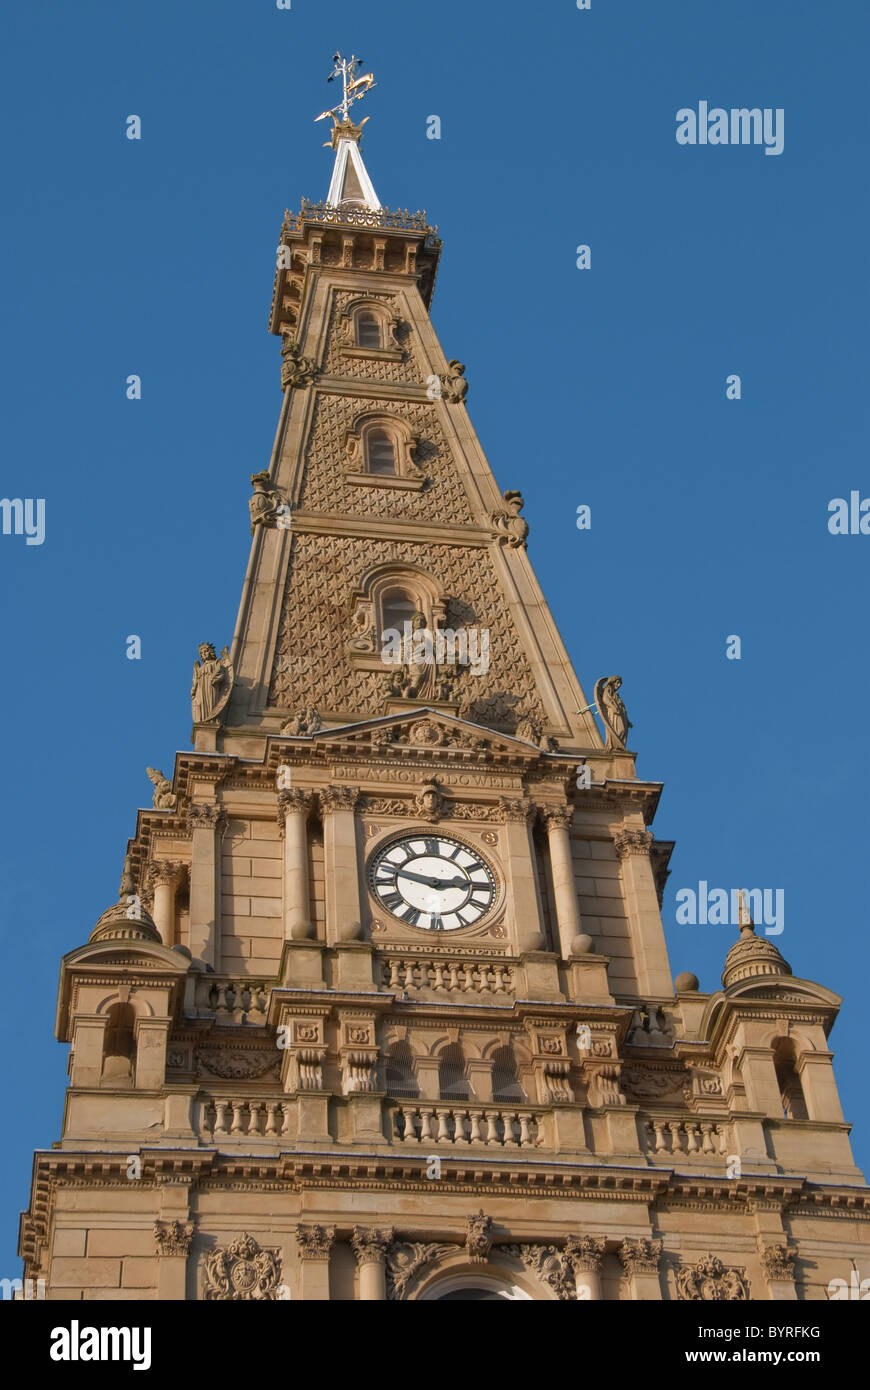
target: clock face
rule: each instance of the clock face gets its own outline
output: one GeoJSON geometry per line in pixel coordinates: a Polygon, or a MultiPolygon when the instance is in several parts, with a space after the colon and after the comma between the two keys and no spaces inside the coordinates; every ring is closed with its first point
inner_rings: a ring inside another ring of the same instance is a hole
{"type": "Polygon", "coordinates": [[[371,890],[383,906],[402,922],[429,930],[454,930],[475,924],[490,910],[496,900],[496,883],[492,872],[483,858],[464,844],[444,835],[420,834],[389,842],[373,857],[369,873],[371,890]]]}

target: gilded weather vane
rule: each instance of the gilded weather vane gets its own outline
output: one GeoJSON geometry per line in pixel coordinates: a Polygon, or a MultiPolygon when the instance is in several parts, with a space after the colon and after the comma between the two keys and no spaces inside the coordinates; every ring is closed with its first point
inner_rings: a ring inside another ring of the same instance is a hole
{"type": "MultiPolygon", "coordinates": [[[[314,121],[319,121],[331,116],[336,126],[349,123],[349,111],[352,104],[367,94],[376,85],[372,72],[356,76],[357,70],[363,66],[362,60],[353,55],[348,59],[344,59],[338,51],[334,56],[334,69],[327,80],[331,82],[340,76],[342,80],[343,93],[341,102],[335,107],[321,113],[314,121]]],[[[364,124],[369,118],[365,117],[360,124],[364,124]]]]}

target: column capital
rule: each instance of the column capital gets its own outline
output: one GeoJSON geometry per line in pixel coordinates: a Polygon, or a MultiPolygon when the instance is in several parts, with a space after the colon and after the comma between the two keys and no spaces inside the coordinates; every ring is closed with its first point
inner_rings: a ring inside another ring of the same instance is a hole
{"type": "Polygon", "coordinates": [[[630,855],[649,855],[654,838],[651,832],[632,829],[623,829],[615,832],[613,838],[617,854],[620,860],[624,860],[630,855]]]}
{"type": "Polygon", "coordinates": [[[278,794],[277,819],[280,833],[283,838],[285,827],[285,822],[288,814],[298,814],[307,817],[312,801],[311,793],[297,788],[281,790],[278,794]]]}
{"type": "Polygon", "coordinates": [[[191,1222],[183,1223],[177,1220],[169,1221],[159,1221],[154,1222],[153,1230],[158,1256],[188,1256],[195,1232],[195,1225],[191,1222]]]}
{"type": "Polygon", "coordinates": [[[502,822],[528,822],[535,813],[536,807],[533,801],[527,797],[515,800],[509,798],[499,797],[499,804],[500,818],[502,822]]]}
{"type": "Polygon", "coordinates": [[[296,1230],[296,1236],[300,1257],[303,1261],[310,1260],[328,1260],[335,1240],[335,1228],[317,1225],[299,1225],[296,1230]]]}
{"type": "Polygon", "coordinates": [[[389,1250],[394,1238],[393,1228],[381,1229],[354,1226],[350,1242],[359,1268],[371,1263],[385,1265],[389,1250]]]}
{"type": "Polygon", "coordinates": [[[627,1275],[657,1275],[663,1246],[662,1240],[640,1239],[624,1239],[619,1248],[618,1253],[624,1269],[627,1275]]]}
{"type": "Polygon", "coordinates": [[[148,888],[152,890],[159,886],[172,886],[180,877],[187,866],[181,862],[153,860],[147,864],[145,878],[148,888]]]}
{"type": "Polygon", "coordinates": [[[548,832],[554,829],[570,829],[573,823],[574,809],[570,806],[545,806],[539,808],[541,818],[548,832]]]}
{"type": "Polygon", "coordinates": [[[600,1273],[606,1250],[606,1240],[602,1238],[594,1238],[587,1235],[581,1236],[568,1236],[565,1247],[565,1255],[571,1262],[576,1273],[585,1272],[600,1273]]]}
{"type": "Polygon", "coordinates": [[[760,1260],[767,1282],[794,1280],[794,1264],[797,1254],[796,1250],[783,1243],[771,1244],[765,1244],[763,1239],[759,1239],[758,1246],[760,1260]]]}
{"type": "Polygon", "coordinates": [[[360,788],[352,787],[331,785],[319,791],[319,798],[322,812],[327,815],[339,811],[354,811],[360,796],[360,788]]]}
{"type": "Polygon", "coordinates": [[[211,803],[191,803],[187,810],[187,827],[190,832],[200,829],[223,829],[226,823],[226,816],[223,808],[219,805],[211,803]]]}

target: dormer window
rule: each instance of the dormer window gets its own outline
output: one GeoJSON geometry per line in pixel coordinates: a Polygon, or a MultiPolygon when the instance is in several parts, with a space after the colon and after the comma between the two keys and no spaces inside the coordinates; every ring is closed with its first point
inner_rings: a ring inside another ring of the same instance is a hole
{"type": "Polygon", "coordinates": [[[346,471],[350,480],[361,485],[417,489],[424,487],[425,477],[415,460],[415,451],[420,440],[411,431],[407,420],[379,411],[366,413],[357,417],[345,434],[346,471]]]}
{"type": "Polygon", "coordinates": [[[355,330],[356,346],[365,349],[381,349],[383,345],[382,338],[382,326],[378,316],[372,310],[359,310],[355,317],[355,330]]]}

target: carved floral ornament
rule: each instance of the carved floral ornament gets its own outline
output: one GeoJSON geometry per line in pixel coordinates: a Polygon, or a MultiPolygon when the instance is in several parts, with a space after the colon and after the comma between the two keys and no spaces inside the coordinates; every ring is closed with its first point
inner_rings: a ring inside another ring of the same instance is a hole
{"type": "Polygon", "coordinates": [[[308,1260],[327,1260],[335,1240],[335,1228],[317,1224],[313,1225],[301,1225],[297,1227],[296,1236],[300,1257],[303,1261],[308,1260]]]}
{"type": "Polygon", "coordinates": [[[350,1242],[359,1268],[368,1263],[385,1264],[394,1236],[392,1228],[384,1230],[354,1226],[350,1242]]]}
{"type": "Polygon", "coordinates": [[[779,1281],[794,1281],[794,1264],[797,1252],[784,1244],[759,1245],[759,1257],[767,1280],[772,1282],[779,1281]]]}
{"type": "Polygon", "coordinates": [[[217,1247],[207,1253],[204,1262],[204,1299],[210,1301],[273,1301],[277,1299],[281,1273],[280,1253],[276,1250],[262,1249],[254,1238],[247,1233],[243,1233],[224,1247],[217,1247]]]}
{"type": "Polygon", "coordinates": [[[164,1221],[156,1221],[153,1227],[158,1256],[185,1256],[189,1254],[195,1231],[194,1223],[182,1223],[177,1220],[168,1222],[164,1221]]]}
{"type": "MultiPolygon", "coordinates": [[[[466,1220],[466,1236],[464,1244],[393,1241],[388,1247],[386,1257],[387,1298],[393,1300],[406,1300],[413,1283],[429,1266],[463,1252],[472,1263],[485,1263],[493,1256],[517,1260],[561,1301],[577,1300],[577,1278],[584,1273],[600,1273],[606,1250],[606,1240],[581,1234],[569,1236],[563,1248],[539,1242],[492,1245],[493,1222],[482,1210],[466,1220]]],[[[661,1246],[661,1242],[624,1242],[639,1247],[661,1246]]]]}
{"type": "Polygon", "coordinates": [[[728,1267],[717,1257],[705,1255],[696,1264],[682,1267],[677,1270],[676,1281],[678,1299],[686,1301],[741,1301],[749,1298],[749,1287],[744,1271],[728,1267]]]}
{"type": "Polygon", "coordinates": [[[634,829],[617,830],[613,837],[614,844],[619,859],[623,860],[632,855],[648,855],[650,851],[654,838],[651,832],[634,829]]]}

